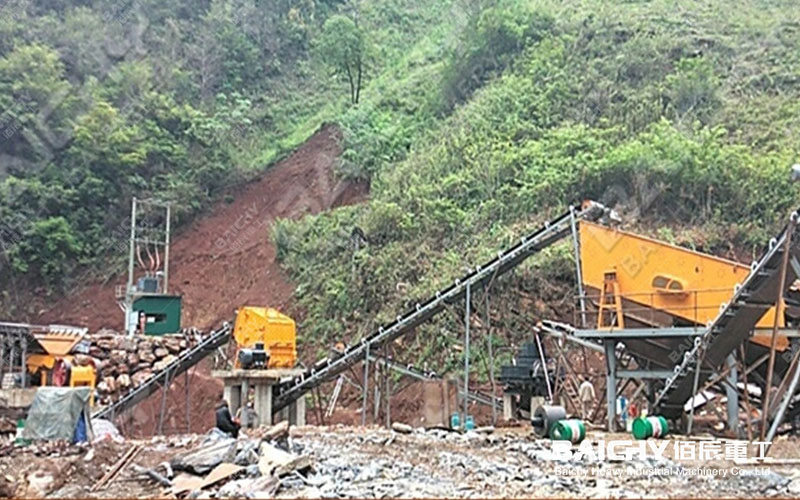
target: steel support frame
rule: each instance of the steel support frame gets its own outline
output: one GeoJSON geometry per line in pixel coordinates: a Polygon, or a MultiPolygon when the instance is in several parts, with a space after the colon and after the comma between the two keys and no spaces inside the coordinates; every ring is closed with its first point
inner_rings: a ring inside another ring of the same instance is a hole
{"type": "Polygon", "coordinates": [[[574,335],[577,339],[586,338],[596,338],[602,341],[606,362],[606,373],[607,381],[606,385],[607,423],[609,432],[617,431],[616,418],[616,402],[618,395],[618,385],[621,380],[642,379],[669,379],[674,373],[668,370],[632,370],[622,365],[616,355],[616,345],[619,340],[630,338],[643,338],[674,337],[679,336],[692,337],[702,334],[703,330],[696,328],[674,328],[664,329],[647,328],[643,329],[624,329],[611,332],[607,330],[574,330],[574,335]],[[653,332],[667,330],[665,335],[657,335],[653,332]]]}
{"type": "Polygon", "coordinates": [[[23,388],[27,387],[27,368],[26,361],[29,345],[29,331],[30,325],[20,324],[4,324],[10,328],[0,333],[0,383],[2,383],[5,374],[9,373],[15,376],[19,374],[21,381],[21,385],[23,388]]]}
{"type": "Polygon", "coordinates": [[[171,204],[150,200],[140,200],[133,196],[131,203],[131,217],[128,262],[128,274],[122,307],[125,313],[125,332],[129,335],[133,335],[138,325],[134,325],[130,320],[133,310],[133,304],[139,296],[136,291],[134,283],[136,252],[137,243],[151,244],[163,247],[164,251],[163,274],[162,285],[160,293],[168,294],[169,272],[169,262],[171,231],[171,204]],[[163,240],[140,239],[137,234],[137,229],[143,229],[136,224],[141,211],[140,207],[149,206],[162,207],[165,211],[165,222],[163,240]]]}
{"type": "Polygon", "coordinates": [[[20,341],[21,339],[21,347],[22,351],[20,361],[20,368],[21,384],[22,388],[27,388],[27,369],[26,365],[28,349],[28,340],[27,336],[22,335],[20,341]]]}
{"type": "Polygon", "coordinates": [[[644,339],[649,338],[679,337],[693,337],[705,335],[706,328],[702,327],[681,327],[659,328],[653,328],[597,329],[576,329],[574,333],[575,337],[585,339],[601,339],[612,338],[617,339],[636,338],[640,338],[644,339]]]}
{"type": "MultiPolygon", "coordinates": [[[[491,397],[494,398],[496,394],[495,365],[495,361],[493,341],[493,337],[491,327],[491,323],[489,299],[492,284],[491,280],[484,293],[486,321],[488,351],[490,360],[489,374],[491,390],[491,397]]],[[[497,421],[497,409],[495,404],[491,404],[492,418],[492,425],[496,425],[497,421]]]]}
{"type": "MultiPolygon", "coordinates": [[[[387,368],[402,375],[407,376],[422,381],[443,380],[443,378],[435,374],[426,374],[414,368],[410,365],[404,365],[396,361],[373,355],[370,355],[368,359],[374,364],[389,367],[387,368]]],[[[489,406],[494,406],[495,409],[502,408],[502,399],[495,397],[493,401],[492,396],[474,390],[467,395],[469,401],[489,406]]],[[[458,398],[464,398],[463,386],[457,385],[458,398]]]]}
{"type": "MultiPolygon", "coordinates": [[[[617,334],[603,339],[603,349],[605,353],[607,368],[607,381],[606,388],[608,427],[610,431],[616,430],[616,403],[618,389],[620,382],[625,379],[667,379],[674,374],[670,370],[629,370],[621,366],[615,352],[617,334]]],[[[728,367],[722,374],[727,399],[726,406],[726,426],[730,429],[738,433],[739,423],[739,393],[737,389],[738,373],[735,355],[730,355],[726,362],[728,367]]],[[[786,394],[794,394],[790,389],[786,394]]],[[[689,432],[691,432],[691,416],[689,432]]]]}
{"type": "Polygon", "coordinates": [[[785,413],[794,397],[796,391],[800,380],[800,365],[794,367],[795,368],[788,391],[784,394],[783,399],[781,404],[766,436],[767,446],[767,453],[771,447],[771,443],[775,436],[779,427],[783,420],[785,413]]]}
{"type": "Polygon", "coordinates": [[[464,369],[464,382],[463,413],[462,422],[466,422],[468,413],[469,391],[469,372],[470,368],[469,364],[470,354],[470,326],[471,304],[471,283],[467,281],[465,295],[465,313],[464,317],[465,325],[465,346],[464,369]]]}
{"type": "Polygon", "coordinates": [[[157,435],[163,435],[163,424],[166,408],[167,393],[173,380],[171,377],[172,373],[171,374],[172,367],[166,368],[165,379],[163,383],[162,390],[162,396],[160,405],[160,409],[157,427],[157,435]]]}
{"type": "MultiPolygon", "coordinates": [[[[276,409],[280,409],[315,386],[333,377],[351,365],[363,360],[367,345],[380,345],[398,338],[443,310],[446,305],[456,302],[466,292],[466,285],[475,286],[482,286],[493,276],[499,276],[509,271],[535,253],[568,235],[570,230],[570,212],[547,223],[540,229],[520,239],[516,245],[504,251],[499,252],[497,256],[484,264],[472,269],[465,275],[454,281],[453,285],[437,292],[425,302],[416,304],[404,314],[398,315],[394,321],[363,338],[358,344],[347,347],[341,357],[328,361],[318,369],[311,370],[281,386],[275,402],[276,409]]],[[[608,209],[596,202],[588,202],[576,215],[579,219],[596,220],[609,213],[608,209]]]]}
{"type": "Polygon", "coordinates": [[[617,375],[616,371],[617,367],[617,360],[615,350],[617,341],[609,339],[604,340],[607,375],[606,393],[607,403],[607,414],[608,432],[616,432],[616,407],[617,375]]]}
{"type": "Polygon", "coordinates": [[[2,385],[2,381],[4,377],[5,373],[5,366],[6,346],[7,338],[4,334],[0,339],[0,386],[2,385]]]}
{"type": "Polygon", "coordinates": [[[725,386],[726,395],[727,421],[728,429],[738,434],[739,424],[739,394],[737,388],[738,373],[737,372],[735,354],[728,355],[727,362],[729,368],[729,372],[725,386]]]}
{"type": "Polygon", "coordinates": [[[789,262],[789,253],[791,246],[792,237],[797,221],[797,212],[793,212],[787,225],[786,234],[784,241],[778,288],[778,294],[775,301],[776,313],[774,319],[773,328],[770,345],[770,355],[768,363],[766,385],[763,399],[762,414],[762,420],[760,434],[762,442],[766,436],[767,429],[766,429],[770,411],[770,400],[772,388],[772,384],[775,362],[777,337],[779,328],[779,316],[780,306],[784,293],[786,279],[789,262]]]}
{"type": "Polygon", "coordinates": [[[362,406],[361,425],[364,426],[366,425],[366,418],[368,399],[369,372],[370,352],[370,346],[371,345],[367,344],[366,349],[366,355],[364,361],[363,381],[362,388],[362,406]]]}
{"type": "MultiPolygon", "coordinates": [[[[391,393],[392,389],[391,378],[391,372],[388,368],[384,368],[384,382],[385,404],[385,425],[387,429],[391,429],[391,393]]],[[[386,357],[389,346],[388,344],[383,345],[384,353],[384,357],[386,357]]]]}
{"type": "Polygon", "coordinates": [[[669,370],[617,370],[616,374],[618,378],[622,379],[626,378],[643,379],[667,379],[674,373],[669,370]]]}
{"type": "Polygon", "coordinates": [[[586,328],[587,324],[586,304],[585,297],[580,257],[581,255],[576,213],[575,208],[571,206],[570,209],[570,218],[572,237],[573,248],[576,266],[576,277],[580,309],[581,328],[586,328]]]}

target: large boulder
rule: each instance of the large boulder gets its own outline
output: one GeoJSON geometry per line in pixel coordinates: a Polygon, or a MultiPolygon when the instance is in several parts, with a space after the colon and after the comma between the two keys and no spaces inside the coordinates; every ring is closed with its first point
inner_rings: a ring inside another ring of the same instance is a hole
{"type": "Polygon", "coordinates": [[[133,386],[136,387],[140,386],[143,382],[152,376],[152,370],[142,370],[135,373],[131,376],[131,381],[133,386]]]}
{"type": "Polygon", "coordinates": [[[130,352],[127,356],[127,360],[126,361],[129,367],[135,367],[139,364],[140,360],[138,355],[134,352],[130,352]]]}
{"type": "Polygon", "coordinates": [[[106,392],[110,392],[111,393],[116,392],[117,388],[116,379],[112,376],[107,376],[109,377],[104,377],[102,383],[105,384],[106,388],[106,392]]]}
{"type": "Polygon", "coordinates": [[[113,362],[117,364],[123,364],[127,362],[127,352],[124,350],[115,349],[110,352],[109,359],[113,362]]]}
{"type": "Polygon", "coordinates": [[[100,347],[96,345],[92,345],[89,350],[89,354],[94,357],[100,359],[104,359],[108,358],[109,352],[108,350],[105,350],[100,347]]]}
{"type": "Polygon", "coordinates": [[[137,342],[136,338],[132,336],[122,335],[117,335],[114,339],[116,349],[131,352],[135,351],[137,348],[137,342]]]}
{"type": "Polygon", "coordinates": [[[150,364],[154,363],[156,361],[156,357],[152,351],[145,349],[141,349],[141,346],[138,352],[138,356],[141,362],[145,363],[150,364]]]}
{"type": "Polygon", "coordinates": [[[131,377],[127,374],[120,374],[116,379],[116,386],[120,389],[125,389],[129,388],[132,384],[131,377]]]}
{"type": "Polygon", "coordinates": [[[170,354],[165,357],[153,365],[153,371],[160,371],[164,369],[171,363],[177,359],[175,355],[170,354]]]}
{"type": "Polygon", "coordinates": [[[112,339],[98,339],[96,342],[97,347],[105,351],[110,351],[114,349],[115,347],[116,342],[112,339]]]}
{"type": "Polygon", "coordinates": [[[216,441],[205,442],[194,450],[188,453],[174,457],[170,462],[171,466],[176,470],[189,472],[194,474],[205,475],[218,465],[224,462],[228,463],[233,461],[236,456],[236,449],[237,443],[236,439],[226,437],[216,441]]]}
{"type": "Polygon", "coordinates": [[[181,339],[179,338],[171,337],[164,340],[164,347],[172,354],[177,354],[183,349],[181,339]]]}
{"type": "Polygon", "coordinates": [[[152,364],[145,362],[140,362],[136,365],[137,366],[131,367],[131,372],[135,372],[152,368],[152,364]]]}

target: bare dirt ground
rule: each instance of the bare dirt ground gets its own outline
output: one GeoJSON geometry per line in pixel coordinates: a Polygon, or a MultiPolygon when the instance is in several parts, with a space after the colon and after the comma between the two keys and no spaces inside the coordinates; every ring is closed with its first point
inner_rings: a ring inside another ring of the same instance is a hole
{"type": "Polygon", "coordinates": [[[165,396],[161,389],[114,421],[123,435],[129,438],[146,438],[158,434],[160,423],[162,434],[167,435],[202,433],[215,425],[214,407],[223,389],[222,381],[210,376],[211,366],[211,359],[206,359],[179,377],[170,385],[165,396]],[[159,422],[162,399],[165,405],[164,420],[159,422]]]}
{"type": "MultiPolygon", "coordinates": [[[[205,329],[217,327],[221,321],[231,319],[236,308],[243,305],[257,305],[283,308],[290,302],[294,287],[276,261],[276,252],[268,231],[276,218],[293,218],[364,200],[369,192],[366,185],[336,180],[333,171],[341,151],[340,133],[335,126],[325,126],[288,157],[265,172],[261,178],[231,193],[233,202],[221,201],[192,223],[180,230],[173,239],[170,257],[170,293],[183,295],[183,325],[205,329]]],[[[115,286],[124,283],[124,275],[105,283],[91,283],[77,293],[57,301],[50,307],[44,307],[36,322],[83,325],[94,331],[104,327],[118,330],[122,328],[122,315],[115,299],[115,286]]]]}

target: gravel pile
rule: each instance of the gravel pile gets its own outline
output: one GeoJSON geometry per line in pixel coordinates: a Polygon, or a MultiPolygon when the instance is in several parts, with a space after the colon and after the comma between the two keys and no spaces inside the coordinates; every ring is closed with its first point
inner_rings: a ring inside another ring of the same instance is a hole
{"type": "Polygon", "coordinates": [[[694,466],[685,466],[668,459],[640,458],[622,462],[583,458],[560,460],[553,458],[550,440],[539,440],[522,432],[513,431],[484,435],[474,433],[460,434],[440,430],[426,431],[418,429],[408,435],[377,428],[306,428],[293,430],[292,451],[312,456],[313,472],[304,477],[298,475],[282,480],[279,497],[327,498],[500,497],[638,498],[645,497],[785,497],[800,489],[800,485],[775,472],[750,468],[751,474],[720,477],[708,473],[700,474],[694,466]]]}

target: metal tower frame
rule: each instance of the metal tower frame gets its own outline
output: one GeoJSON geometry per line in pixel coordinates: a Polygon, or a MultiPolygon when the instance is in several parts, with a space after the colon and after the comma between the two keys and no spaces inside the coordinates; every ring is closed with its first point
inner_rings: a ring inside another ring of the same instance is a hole
{"type": "Polygon", "coordinates": [[[131,320],[133,312],[133,305],[137,298],[143,295],[141,291],[136,289],[135,282],[137,250],[138,245],[151,245],[157,248],[163,248],[163,276],[158,294],[168,294],[169,264],[169,255],[171,228],[171,204],[152,200],[139,200],[135,197],[132,198],[127,282],[123,294],[118,291],[117,296],[124,300],[121,305],[125,314],[125,332],[131,336],[135,331],[136,324],[131,320]],[[164,218],[163,227],[153,227],[146,225],[145,221],[141,219],[141,212],[148,207],[151,208],[164,210],[164,218]]]}

